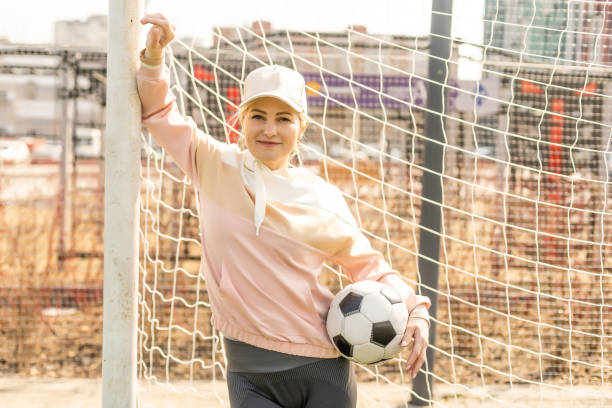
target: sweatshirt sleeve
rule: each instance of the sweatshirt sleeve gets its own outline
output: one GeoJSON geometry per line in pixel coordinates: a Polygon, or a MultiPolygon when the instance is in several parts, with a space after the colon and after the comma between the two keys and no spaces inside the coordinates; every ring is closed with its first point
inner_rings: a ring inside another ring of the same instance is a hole
{"type": "Polygon", "coordinates": [[[361,231],[347,203],[341,190],[335,186],[322,180],[320,185],[315,188],[325,192],[325,202],[330,212],[334,213],[340,222],[334,231],[338,234],[336,244],[330,250],[330,260],[341,266],[351,282],[366,280],[377,281],[387,274],[396,273],[389,266],[380,252],[374,250],[371,246],[370,242],[361,231]]]}
{"type": "Polygon", "coordinates": [[[425,296],[417,295],[412,287],[405,283],[398,271],[392,269],[380,252],[373,249],[369,241],[359,228],[343,198],[341,198],[345,208],[342,211],[342,218],[349,221],[352,226],[353,233],[351,237],[345,240],[339,251],[333,255],[330,259],[341,266],[351,282],[366,280],[378,281],[387,284],[386,280],[396,282],[400,287],[395,287],[401,294],[408,308],[409,313],[411,317],[421,317],[428,320],[428,310],[431,306],[431,302],[429,298],[425,296]],[[388,276],[396,274],[399,279],[390,280],[388,276]]]}
{"type": "Polygon", "coordinates": [[[199,178],[197,164],[203,160],[207,160],[207,156],[225,144],[215,140],[198,129],[191,117],[182,115],[179,111],[174,94],[169,86],[169,72],[164,64],[152,66],[142,62],[136,74],[137,87],[142,107],[142,123],[148,130],[161,147],[165,149],[174,160],[180,169],[198,186],[199,178]]]}
{"type": "Polygon", "coordinates": [[[331,257],[331,260],[341,266],[344,271],[351,282],[355,282],[363,280],[368,280],[377,281],[388,274],[396,273],[389,266],[380,252],[374,250],[371,246],[369,241],[358,228],[354,228],[355,234],[354,236],[346,240],[341,250],[331,257]]]}
{"type": "MultiPolygon", "coordinates": [[[[346,241],[346,245],[340,252],[331,258],[335,262],[342,267],[343,271],[347,274],[348,278],[353,282],[364,280],[380,281],[384,282],[386,276],[394,274],[400,276],[399,272],[392,269],[384,259],[381,253],[372,248],[369,241],[358,228],[354,238],[346,241]]],[[[416,295],[414,291],[410,286],[406,285],[408,294],[404,297],[409,298],[407,303],[411,312],[420,306],[424,306],[425,311],[432,305],[428,297],[416,295]]],[[[423,307],[418,309],[423,312],[423,307]]]]}

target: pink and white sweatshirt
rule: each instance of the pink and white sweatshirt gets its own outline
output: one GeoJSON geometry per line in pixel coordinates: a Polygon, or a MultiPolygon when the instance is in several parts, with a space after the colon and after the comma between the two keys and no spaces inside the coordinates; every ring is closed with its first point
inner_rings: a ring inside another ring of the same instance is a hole
{"type": "MultiPolygon", "coordinates": [[[[311,357],[332,358],[340,356],[326,332],[326,316],[334,294],[318,281],[324,262],[331,261],[339,264],[351,281],[370,280],[376,281],[390,274],[399,274],[390,268],[380,253],[374,250],[359,228],[339,189],[304,168],[289,168],[273,171],[253,157],[248,150],[241,151],[237,146],[220,142],[198,129],[191,118],[181,115],[169,86],[169,72],[163,64],[155,67],[144,64],[139,68],[136,78],[142,106],[142,122],[156,140],[171,156],[184,173],[193,181],[199,198],[202,253],[200,273],[205,277],[212,311],[211,324],[225,335],[255,346],[284,353],[311,357]]],[[[429,298],[412,293],[405,300],[410,316],[428,318],[429,298]]]]}

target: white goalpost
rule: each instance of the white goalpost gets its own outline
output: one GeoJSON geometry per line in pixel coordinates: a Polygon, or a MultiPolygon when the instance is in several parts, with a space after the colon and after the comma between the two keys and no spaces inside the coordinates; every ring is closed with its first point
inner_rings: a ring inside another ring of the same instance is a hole
{"type": "MultiPolygon", "coordinates": [[[[352,26],[341,32],[302,31],[274,27],[262,20],[248,26],[215,28],[213,46],[201,46],[196,40],[175,39],[165,59],[178,109],[212,138],[234,144],[240,132],[228,122],[241,99],[243,80],[252,69],[269,64],[285,65],[302,73],[307,83],[310,123],[294,166],[302,166],[339,187],[366,237],[419,293],[436,294],[435,337],[430,339],[430,360],[422,366],[416,385],[404,371],[406,354],[377,366],[356,366],[360,407],[394,407],[409,402],[439,407],[504,407],[609,406],[612,402],[612,182],[612,3],[602,1],[482,0],[482,35],[479,40],[436,31],[414,35],[370,33],[366,27],[352,26]],[[421,220],[421,213],[433,206],[440,215],[439,229],[421,220]],[[426,145],[440,151],[441,169],[426,164],[426,145]],[[434,178],[441,181],[441,199],[432,198],[423,183],[434,178]],[[435,52],[434,37],[451,48],[448,57],[435,52]],[[432,109],[431,98],[434,88],[441,89],[438,107],[432,109]],[[421,248],[423,235],[433,238],[429,253],[421,248]],[[433,59],[444,69],[428,74],[428,62],[433,59]],[[427,127],[428,115],[441,126],[427,127]]],[[[180,406],[230,407],[225,382],[227,363],[221,334],[212,326],[206,279],[199,272],[202,253],[199,202],[192,184],[140,124],[140,106],[135,86],[142,2],[110,0],[105,225],[104,338],[103,358],[104,408],[123,406],[146,408],[180,406]]],[[[319,277],[335,294],[350,281],[339,267],[329,263],[319,277]]],[[[433,7],[432,15],[443,23],[458,15],[454,13],[433,7]]]]}
{"type": "Polygon", "coordinates": [[[109,46],[107,64],[107,105],[105,193],[104,247],[103,343],[102,364],[103,384],[102,407],[107,408],[137,408],[136,364],[137,360],[137,325],[138,247],[139,210],[138,203],[140,180],[139,172],[141,117],[140,103],[134,79],[138,61],[139,33],[139,20],[144,9],[142,0],[109,0],[109,46]]]}

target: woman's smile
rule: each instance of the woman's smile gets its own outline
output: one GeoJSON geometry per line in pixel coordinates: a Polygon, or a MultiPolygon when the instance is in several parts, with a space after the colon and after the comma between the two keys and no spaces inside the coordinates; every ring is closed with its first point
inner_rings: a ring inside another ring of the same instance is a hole
{"type": "Polygon", "coordinates": [[[274,147],[278,145],[283,144],[281,142],[267,141],[258,140],[257,143],[265,147],[274,147]]]}

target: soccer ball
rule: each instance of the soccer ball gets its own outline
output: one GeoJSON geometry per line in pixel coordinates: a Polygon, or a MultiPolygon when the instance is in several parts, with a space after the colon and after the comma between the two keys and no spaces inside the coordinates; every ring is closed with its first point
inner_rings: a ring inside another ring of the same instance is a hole
{"type": "Polygon", "coordinates": [[[338,351],[346,358],[361,364],[369,364],[374,365],[393,358],[399,354],[401,350],[400,343],[406,328],[408,317],[408,310],[399,293],[393,288],[379,282],[364,280],[348,285],[336,295],[329,309],[326,322],[327,333],[338,351]]]}

